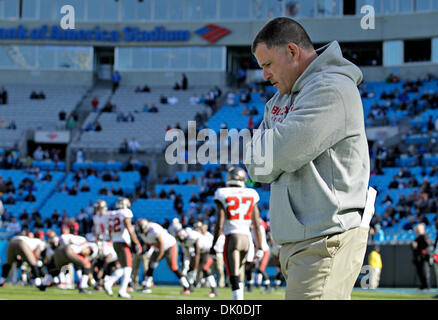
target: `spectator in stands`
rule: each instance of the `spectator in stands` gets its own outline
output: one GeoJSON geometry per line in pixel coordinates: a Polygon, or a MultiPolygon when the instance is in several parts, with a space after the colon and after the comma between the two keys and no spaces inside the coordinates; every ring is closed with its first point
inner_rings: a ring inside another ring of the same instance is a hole
{"type": "Polygon", "coordinates": [[[413,261],[416,267],[417,273],[419,277],[421,283],[420,290],[429,290],[431,285],[430,280],[430,263],[431,253],[430,249],[432,244],[430,239],[425,232],[425,228],[424,224],[420,224],[416,225],[415,230],[417,236],[415,240],[411,244],[413,251],[413,261]]]}
{"type": "Polygon", "coordinates": [[[99,132],[102,131],[102,127],[99,121],[97,119],[95,122],[95,131],[99,132]]]}
{"type": "Polygon", "coordinates": [[[36,208],[33,208],[33,210],[31,216],[31,220],[35,220],[37,218],[41,218],[41,215],[36,208]]]}
{"type": "Polygon", "coordinates": [[[399,188],[399,183],[397,177],[396,175],[388,186],[389,189],[395,189],[399,188]]]}
{"type": "Polygon", "coordinates": [[[148,196],[147,192],[145,188],[141,187],[139,191],[138,192],[138,197],[142,199],[147,199],[148,197],[148,196]]]}
{"type": "Polygon", "coordinates": [[[120,181],[120,177],[118,173],[117,172],[113,172],[115,173],[112,175],[112,181],[113,181],[117,182],[120,181]]]}
{"type": "Polygon", "coordinates": [[[0,104],[6,105],[7,103],[8,105],[8,94],[7,90],[3,87],[1,87],[0,92],[0,104]]]}
{"type": "Polygon", "coordinates": [[[256,107],[254,106],[252,106],[250,113],[250,115],[254,116],[259,114],[259,113],[256,107]]]}
{"type": "Polygon", "coordinates": [[[114,195],[116,195],[123,196],[124,194],[124,192],[121,186],[120,185],[117,189],[116,191],[115,189],[114,195]]]}
{"type": "Polygon", "coordinates": [[[183,90],[187,90],[188,88],[188,81],[187,77],[185,73],[183,73],[182,76],[181,89],[183,90]]]}
{"type": "Polygon", "coordinates": [[[138,152],[140,148],[140,145],[134,136],[128,143],[128,149],[130,153],[134,153],[134,154],[138,152]]]}
{"type": "Polygon", "coordinates": [[[66,119],[66,115],[67,115],[65,110],[64,109],[60,109],[62,110],[58,113],[58,117],[60,121],[65,121],[66,119]]]}
{"type": "Polygon", "coordinates": [[[173,90],[180,90],[181,88],[178,82],[175,82],[174,87],[173,85],[173,90]]]}
{"type": "Polygon", "coordinates": [[[189,98],[189,100],[190,104],[195,105],[200,103],[200,99],[197,94],[195,94],[189,98]]]}
{"type": "Polygon", "coordinates": [[[385,236],[384,232],[379,223],[378,223],[374,225],[374,228],[370,229],[370,233],[372,237],[372,240],[379,243],[385,241],[385,236]]]}
{"type": "Polygon", "coordinates": [[[82,192],[90,192],[90,188],[88,184],[85,182],[84,182],[80,190],[82,192]]]}
{"type": "Polygon", "coordinates": [[[179,194],[175,196],[174,201],[174,207],[175,211],[179,214],[182,214],[183,212],[183,206],[184,206],[181,194],[179,194]]]}
{"type": "Polygon", "coordinates": [[[149,92],[151,91],[149,87],[150,86],[144,85],[143,88],[141,88],[138,86],[136,87],[135,92],[135,93],[144,92],[149,92]]]}
{"type": "Polygon", "coordinates": [[[36,150],[33,152],[33,156],[34,160],[40,161],[43,160],[44,156],[44,154],[43,150],[41,146],[38,146],[36,150]]]}
{"type": "Polygon", "coordinates": [[[112,76],[112,92],[115,93],[118,88],[120,84],[121,78],[122,78],[118,71],[115,71],[112,76]]]}
{"type": "Polygon", "coordinates": [[[382,169],[385,164],[386,159],[387,155],[386,149],[383,144],[383,141],[379,141],[378,148],[377,146],[376,153],[376,162],[375,166],[376,170],[376,174],[379,175],[383,174],[383,169],[382,169]]]}
{"type": "Polygon", "coordinates": [[[250,115],[251,110],[250,110],[248,106],[246,105],[242,111],[242,116],[246,116],[250,115]]]}
{"type": "Polygon", "coordinates": [[[79,226],[79,232],[77,232],[81,235],[84,235],[88,233],[89,232],[88,227],[88,215],[83,208],[82,208],[76,218],[79,226]]]}
{"type": "Polygon", "coordinates": [[[15,204],[16,202],[14,195],[12,193],[8,193],[8,195],[5,200],[4,203],[5,204],[15,204]]]}
{"type": "Polygon", "coordinates": [[[142,163],[139,169],[140,180],[139,183],[140,187],[146,190],[147,190],[148,185],[149,173],[149,167],[144,163],[142,163]]]}
{"type": "Polygon", "coordinates": [[[249,92],[247,88],[245,88],[241,90],[240,95],[240,100],[241,104],[246,104],[250,102],[251,98],[250,92],[249,92]]]}
{"type": "Polygon", "coordinates": [[[69,130],[73,130],[73,129],[75,125],[75,121],[73,116],[71,115],[70,115],[67,122],[67,129],[69,130]]]}
{"type": "Polygon", "coordinates": [[[14,120],[11,120],[9,124],[8,125],[7,129],[12,130],[16,130],[17,128],[16,124],[14,120]]]}
{"type": "Polygon", "coordinates": [[[169,104],[173,105],[179,102],[179,99],[175,96],[171,96],[167,98],[167,100],[169,104]]]}
{"type": "Polygon", "coordinates": [[[20,233],[22,228],[20,224],[15,217],[12,217],[10,222],[7,223],[6,232],[12,234],[12,235],[16,235],[20,233]]]}
{"type": "Polygon", "coordinates": [[[97,112],[98,110],[99,100],[97,96],[94,96],[92,100],[91,99],[91,104],[92,110],[93,112],[97,112]]]}
{"type": "Polygon", "coordinates": [[[117,108],[118,107],[114,104],[112,104],[109,100],[105,105],[103,109],[102,108],[102,112],[110,113],[112,112],[116,112],[117,108]]]}
{"type": "Polygon", "coordinates": [[[122,170],[125,171],[133,171],[134,169],[134,161],[132,157],[133,156],[130,156],[127,161],[123,164],[122,170]]]}
{"type": "Polygon", "coordinates": [[[124,113],[123,112],[119,112],[117,115],[116,120],[118,122],[123,122],[127,121],[125,115],[124,117],[124,113]]]}
{"type": "Polygon", "coordinates": [[[407,221],[403,226],[403,230],[409,230],[413,229],[416,223],[416,216],[414,215],[409,215],[408,219],[408,223],[407,221]]]}
{"type": "Polygon", "coordinates": [[[151,107],[148,112],[153,113],[157,113],[158,111],[158,109],[155,104],[152,104],[151,107]]]}
{"type": "Polygon", "coordinates": [[[84,152],[82,148],[81,148],[77,150],[76,155],[76,162],[79,163],[83,163],[84,161],[84,152]]]}
{"type": "Polygon", "coordinates": [[[162,95],[160,97],[160,103],[163,104],[167,104],[168,102],[168,98],[166,96],[162,95]]]}
{"type": "Polygon", "coordinates": [[[232,106],[236,105],[235,104],[235,93],[233,91],[229,91],[227,94],[227,105],[232,106]]]}
{"type": "Polygon", "coordinates": [[[106,186],[107,185],[103,185],[102,187],[98,192],[99,195],[109,195],[109,192],[106,186]]]}
{"type": "Polygon", "coordinates": [[[53,225],[54,226],[59,226],[60,218],[60,217],[59,213],[57,209],[56,208],[52,214],[51,218],[51,222],[53,225]]]}
{"type": "Polygon", "coordinates": [[[107,182],[112,181],[112,177],[110,171],[108,170],[106,170],[103,175],[102,178],[103,181],[107,182]]]}
{"type": "Polygon", "coordinates": [[[126,121],[129,122],[134,122],[135,120],[135,118],[133,114],[131,113],[133,112],[129,112],[127,116],[126,117],[126,121]]]}
{"type": "Polygon", "coordinates": [[[24,201],[31,202],[36,202],[36,198],[34,194],[33,195],[32,191],[29,191],[26,196],[25,195],[24,201]]]}
{"type": "Polygon", "coordinates": [[[74,184],[69,190],[68,194],[71,195],[77,195],[80,190],[80,188],[78,182],[75,182],[74,184]]]}
{"type": "Polygon", "coordinates": [[[248,119],[248,121],[247,128],[251,130],[255,129],[254,128],[254,125],[253,118],[251,115],[248,119]]]}
{"type": "Polygon", "coordinates": [[[162,189],[159,194],[158,197],[161,199],[166,199],[168,198],[167,194],[164,189],[162,189]]]}
{"type": "Polygon", "coordinates": [[[111,185],[109,190],[108,193],[109,196],[113,196],[116,195],[116,191],[114,186],[112,185],[111,185]]]}

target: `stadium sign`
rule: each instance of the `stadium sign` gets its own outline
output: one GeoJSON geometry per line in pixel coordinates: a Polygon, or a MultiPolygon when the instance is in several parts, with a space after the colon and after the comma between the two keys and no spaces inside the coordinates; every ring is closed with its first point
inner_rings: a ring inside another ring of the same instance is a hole
{"type": "Polygon", "coordinates": [[[101,29],[99,25],[89,30],[77,29],[63,29],[58,25],[52,25],[51,27],[44,25],[38,28],[27,29],[21,24],[15,28],[0,28],[0,40],[32,40],[39,41],[43,40],[58,41],[86,41],[109,42],[146,42],[150,41],[154,42],[169,41],[188,41],[190,37],[190,30],[168,30],[161,26],[156,26],[152,31],[142,30],[137,27],[125,26],[121,32],[117,30],[109,30],[101,29]]]}

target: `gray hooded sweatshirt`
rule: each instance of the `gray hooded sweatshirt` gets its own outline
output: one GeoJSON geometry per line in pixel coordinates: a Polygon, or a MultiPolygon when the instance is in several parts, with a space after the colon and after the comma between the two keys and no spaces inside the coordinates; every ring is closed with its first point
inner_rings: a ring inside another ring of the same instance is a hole
{"type": "Polygon", "coordinates": [[[271,229],[275,242],[281,245],[345,231],[359,226],[365,205],[369,179],[369,151],[365,132],[363,108],[361,98],[357,86],[362,80],[362,73],[359,68],[343,57],[338,42],[335,41],[317,50],[318,56],[295,82],[290,94],[281,96],[278,92],[266,103],[264,118],[259,128],[263,133],[252,140],[253,146],[259,143],[262,151],[271,138],[273,144],[272,167],[271,173],[259,175],[255,169],[263,166],[255,164],[260,159],[246,165],[251,179],[265,183],[271,183],[270,208],[271,229]]]}

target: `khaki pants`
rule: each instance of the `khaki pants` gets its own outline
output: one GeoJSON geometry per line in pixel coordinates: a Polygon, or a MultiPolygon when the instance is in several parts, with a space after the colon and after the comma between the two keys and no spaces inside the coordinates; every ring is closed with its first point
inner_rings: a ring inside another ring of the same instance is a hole
{"type": "Polygon", "coordinates": [[[314,238],[299,242],[284,244],[280,250],[280,257],[281,269],[286,281],[286,294],[285,298],[288,300],[321,299],[332,299],[347,300],[351,299],[351,292],[363,264],[367,243],[369,228],[358,227],[342,233],[314,238]]]}

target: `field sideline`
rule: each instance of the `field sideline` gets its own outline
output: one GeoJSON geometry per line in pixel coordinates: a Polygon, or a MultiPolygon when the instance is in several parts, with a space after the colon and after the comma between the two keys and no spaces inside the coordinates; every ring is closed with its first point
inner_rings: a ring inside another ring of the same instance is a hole
{"type": "MultiPolygon", "coordinates": [[[[3,300],[126,300],[117,297],[117,291],[118,287],[113,287],[114,297],[107,296],[104,291],[100,291],[90,290],[93,294],[81,294],[76,290],[70,290],[54,288],[48,288],[46,292],[41,292],[34,287],[28,286],[13,286],[8,284],[4,287],[0,288],[0,299],[3,300]]],[[[165,285],[157,285],[151,294],[145,294],[141,292],[129,292],[133,300],[231,300],[231,292],[229,288],[218,288],[219,296],[210,299],[207,295],[210,289],[204,288],[198,288],[189,295],[180,295],[181,287],[165,285]]],[[[389,289],[384,288],[373,291],[358,289],[353,290],[352,300],[437,300],[432,297],[436,294],[436,290],[425,293],[412,289],[389,289]]],[[[284,289],[273,290],[267,294],[261,292],[261,289],[255,289],[251,292],[245,292],[245,300],[284,300],[284,289]]]]}

